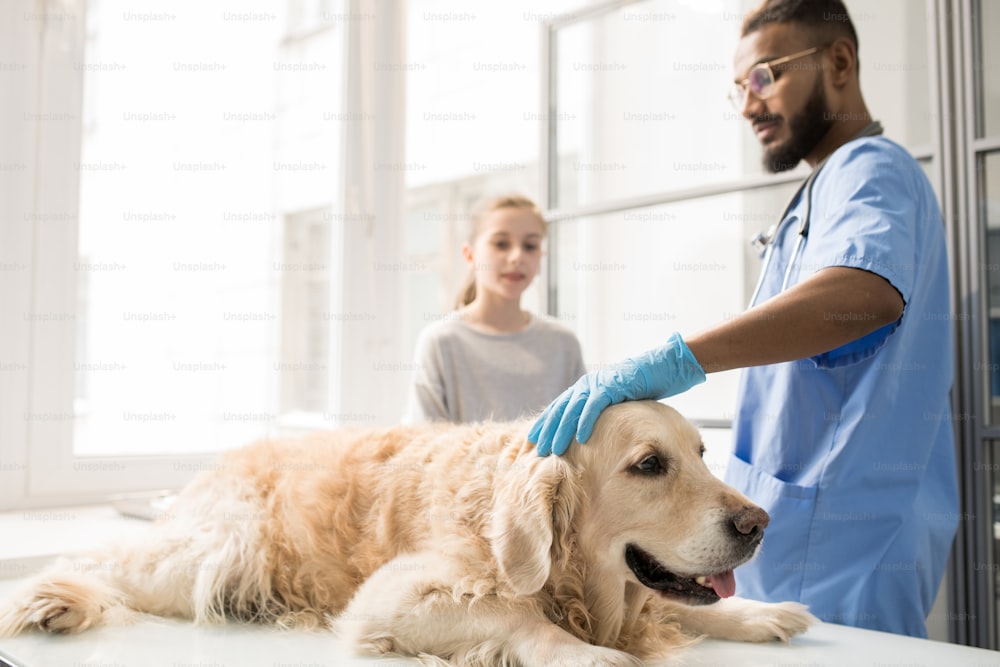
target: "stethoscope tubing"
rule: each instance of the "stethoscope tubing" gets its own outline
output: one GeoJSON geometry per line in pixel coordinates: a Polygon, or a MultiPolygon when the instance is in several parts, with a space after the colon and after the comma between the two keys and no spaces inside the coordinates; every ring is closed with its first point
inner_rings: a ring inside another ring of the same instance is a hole
{"type": "Polygon", "coordinates": [[[762,265],[757,284],[749,303],[748,308],[753,307],[756,302],[772,260],[777,237],[787,222],[787,215],[801,192],[805,189],[806,203],[805,214],[800,223],[796,242],[782,281],[781,289],[782,293],[787,288],[795,262],[800,252],[808,233],[811,214],[811,201],[812,185],[823,164],[816,168],[796,192],[787,206],[766,245],[762,265]]]}
{"type": "MultiPolygon", "coordinates": [[[[786,207],[778,223],[766,244],[761,270],[756,286],[747,308],[751,308],[755,305],[773,257],[773,250],[777,239],[787,220],[788,214],[801,193],[805,190],[805,213],[800,222],[796,242],[783,277],[780,291],[784,292],[787,288],[794,268],[809,231],[811,215],[812,192],[813,184],[826,162],[825,158],[812,172],[799,188],[786,207]]],[[[863,137],[880,135],[884,130],[878,121],[872,121],[854,137],[850,141],[863,137]]]]}

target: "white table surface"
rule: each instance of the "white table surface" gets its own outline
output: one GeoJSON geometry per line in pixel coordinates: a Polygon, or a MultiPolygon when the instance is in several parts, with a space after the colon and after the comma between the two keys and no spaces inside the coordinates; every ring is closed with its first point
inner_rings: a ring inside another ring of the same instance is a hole
{"type": "MultiPolygon", "coordinates": [[[[260,626],[234,625],[209,627],[146,616],[142,621],[126,627],[99,627],[74,636],[53,636],[35,632],[11,639],[0,639],[0,656],[20,667],[397,667],[417,665],[418,661],[400,658],[361,658],[353,656],[329,633],[284,632],[260,626]]],[[[917,667],[1000,667],[1000,653],[829,624],[819,624],[788,644],[747,644],[708,640],[677,654],[662,665],[703,667],[745,665],[749,667],[917,667]]],[[[110,507],[70,508],[74,518],[68,530],[27,512],[0,514],[0,534],[7,538],[0,546],[0,599],[4,600],[21,578],[33,572],[47,556],[85,550],[114,537],[138,534],[148,523],[123,519],[110,507]]]]}
{"type": "MultiPolygon", "coordinates": [[[[331,634],[320,632],[288,632],[259,626],[239,625],[205,627],[175,620],[150,618],[129,626],[95,628],[75,636],[56,636],[33,633],[0,641],[0,655],[17,667],[405,667],[419,664],[416,660],[400,658],[358,658],[346,651],[331,634]]],[[[829,624],[819,624],[790,643],[748,644],[711,640],[682,651],[661,665],[681,666],[830,667],[860,666],[883,667],[971,667],[1000,666],[1000,653],[829,624]]]]}

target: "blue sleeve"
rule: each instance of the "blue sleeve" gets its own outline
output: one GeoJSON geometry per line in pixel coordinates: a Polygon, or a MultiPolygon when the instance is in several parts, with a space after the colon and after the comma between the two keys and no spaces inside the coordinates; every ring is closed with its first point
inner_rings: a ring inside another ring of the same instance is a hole
{"type": "MultiPolygon", "coordinates": [[[[923,198],[918,195],[916,173],[921,167],[906,151],[881,137],[853,141],[834,153],[817,179],[813,194],[813,209],[809,233],[809,263],[813,272],[829,267],[838,266],[862,269],[883,277],[899,292],[905,304],[909,302],[915,280],[917,227],[923,198]]],[[[812,358],[819,367],[833,367],[861,361],[877,352],[899,325],[899,320],[838,348],[812,358]]]]}

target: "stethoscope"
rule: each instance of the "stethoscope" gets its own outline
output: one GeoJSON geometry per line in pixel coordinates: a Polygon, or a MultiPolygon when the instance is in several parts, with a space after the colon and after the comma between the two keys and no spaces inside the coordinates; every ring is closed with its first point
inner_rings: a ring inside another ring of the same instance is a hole
{"type": "MultiPolygon", "coordinates": [[[[817,176],[825,165],[825,158],[816,167],[790,200],[779,220],[766,231],[759,233],[752,238],[751,242],[754,247],[763,250],[763,257],[760,275],[748,307],[752,307],[756,302],[771,262],[776,239],[789,213],[802,192],[805,191],[805,210],[799,224],[798,235],[781,284],[782,293],[787,288],[795,263],[808,234],[810,225],[812,188],[817,176]]],[[[874,120],[848,141],[864,137],[880,135],[884,132],[880,122],[874,120]]]]}

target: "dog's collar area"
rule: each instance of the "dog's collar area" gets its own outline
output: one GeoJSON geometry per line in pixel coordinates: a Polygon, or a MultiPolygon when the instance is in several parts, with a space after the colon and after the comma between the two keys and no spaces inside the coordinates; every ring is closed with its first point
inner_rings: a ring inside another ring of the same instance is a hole
{"type": "Polygon", "coordinates": [[[652,556],[634,544],[628,544],[625,550],[625,558],[627,565],[642,585],[658,591],[667,596],[678,597],[689,603],[698,604],[711,604],[718,601],[721,597],[728,597],[734,594],[735,586],[732,570],[698,577],[683,577],[670,571],[652,556]]]}

